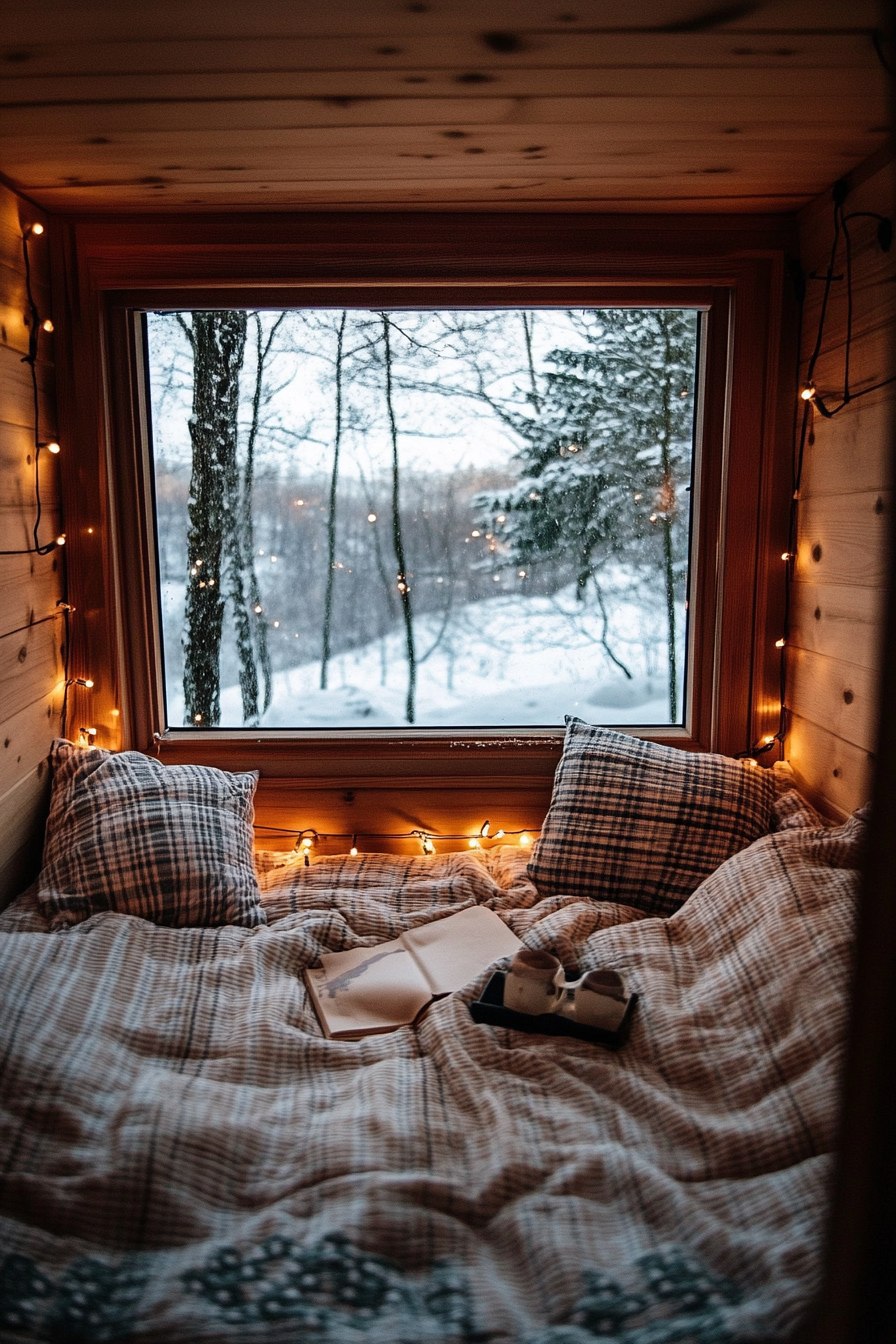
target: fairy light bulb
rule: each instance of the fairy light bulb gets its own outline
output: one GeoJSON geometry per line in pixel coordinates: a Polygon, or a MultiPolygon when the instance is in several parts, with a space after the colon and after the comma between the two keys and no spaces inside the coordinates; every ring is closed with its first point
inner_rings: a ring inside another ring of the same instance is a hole
{"type": "Polygon", "coordinates": [[[60,547],[64,546],[66,543],[66,536],[63,532],[57,536],[56,541],[56,545],[60,547]]]}
{"type": "Polygon", "coordinates": [[[41,223],[37,222],[31,226],[30,231],[33,235],[40,236],[45,233],[44,227],[41,223]]]}
{"type": "Polygon", "coordinates": [[[56,441],[49,441],[45,446],[50,453],[55,455],[60,453],[61,449],[60,444],[56,441]]]}
{"type": "Polygon", "coordinates": [[[813,384],[806,384],[801,388],[800,397],[803,401],[809,402],[813,400],[816,394],[815,388],[813,384]]]}
{"type": "Polygon", "coordinates": [[[377,521],[377,514],[374,512],[370,512],[367,516],[368,523],[372,524],[377,521]]]}
{"type": "Polygon", "coordinates": [[[770,746],[775,740],[774,734],[768,734],[763,737],[762,742],[764,746],[770,746]]]}
{"type": "Polygon", "coordinates": [[[532,843],[531,837],[528,832],[524,831],[519,835],[519,843],[521,847],[526,848],[530,847],[532,843]]]}
{"type": "Polygon", "coordinates": [[[795,558],[793,553],[786,551],[781,555],[782,561],[787,562],[795,558]]]}
{"type": "Polygon", "coordinates": [[[495,834],[493,838],[497,840],[502,838],[505,836],[505,832],[503,829],[499,829],[495,834]]]}
{"type": "Polygon", "coordinates": [[[486,838],[489,836],[490,824],[489,820],[485,820],[482,825],[480,829],[480,837],[486,838]]]}
{"type": "Polygon", "coordinates": [[[203,717],[201,713],[196,713],[193,720],[197,724],[201,722],[203,717]]]}
{"type": "Polygon", "coordinates": [[[52,333],[54,330],[54,324],[51,319],[47,318],[40,324],[43,330],[48,333],[52,333]]]}
{"type": "Polygon", "coordinates": [[[775,643],[775,647],[778,649],[782,649],[786,646],[786,642],[784,638],[779,638],[775,643]]]}
{"type": "Polygon", "coordinates": [[[468,844],[470,848],[474,850],[481,848],[481,843],[478,837],[473,837],[468,840],[468,844]]]}

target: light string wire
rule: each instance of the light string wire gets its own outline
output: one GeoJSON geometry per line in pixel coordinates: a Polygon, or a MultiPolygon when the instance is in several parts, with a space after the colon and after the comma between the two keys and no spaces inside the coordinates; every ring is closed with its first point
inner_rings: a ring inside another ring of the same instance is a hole
{"type": "MultiPolygon", "coordinates": [[[[40,435],[40,415],[37,364],[40,332],[43,326],[33,291],[29,238],[43,233],[43,225],[31,225],[23,231],[22,238],[26,293],[30,321],[29,328],[28,351],[20,361],[29,366],[33,403],[34,464],[35,520],[32,533],[34,542],[33,547],[0,551],[0,555],[22,555],[29,554],[46,555],[64,544],[64,533],[49,543],[41,543],[39,537],[43,508],[40,486],[40,453],[50,444],[42,442],[40,435]]],[[[58,451],[58,445],[54,445],[53,452],[58,451]]]]}
{"type": "Polygon", "coordinates": [[[856,392],[852,390],[850,378],[854,312],[851,221],[862,217],[877,220],[877,242],[882,252],[890,252],[893,236],[892,220],[873,211],[856,211],[846,214],[843,208],[850,188],[842,178],[832,188],[833,213],[833,235],[827,271],[822,275],[805,276],[797,262],[792,269],[798,307],[799,334],[797,344],[796,373],[797,405],[802,401],[802,414],[794,417],[794,449],[792,457],[792,486],[788,526],[788,548],[783,557],[786,566],[785,573],[783,636],[776,644],[780,649],[779,677],[780,703],[779,727],[775,734],[765,736],[745,751],[737,754],[737,759],[757,758],[785,741],[788,724],[787,688],[787,647],[789,642],[793,583],[797,556],[798,516],[806,446],[814,443],[814,411],[830,420],[853,402],[872,392],[896,382],[896,373],[856,392]],[[845,279],[847,319],[844,346],[843,394],[838,406],[829,406],[816,390],[814,383],[815,369],[823,347],[824,335],[833,283],[845,279]],[[807,279],[823,280],[824,286],[817,332],[804,383],[800,377],[803,320],[807,279]],[[841,236],[844,244],[845,269],[841,275],[836,274],[836,265],[841,236]]]}
{"type": "MultiPolygon", "coordinates": [[[[44,234],[44,225],[37,223],[24,228],[22,235],[22,241],[29,333],[27,353],[21,358],[21,362],[28,365],[31,385],[33,411],[35,520],[32,531],[34,547],[6,550],[0,550],[0,555],[47,555],[65,545],[65,534],[61,533],[51,542],[41,543],[39,535],[43,512],[40,479],[40,454],[45,449],[55,453],[59,453],[59,445],[56,441],[42,442],[40,428],[40,398],[37,371],[40,330],[53,331],[53,325],[50,319],[42,320],[34,294],[29,239],[44,234]]],[[[91,689],[94,683],[90,678],[70,677],[71,615],[76,609],[61,597],[56,603],[56,611],[31,625],[55,619],[62,615],[64,622],[63,663],[63,697],[60,715],[60,735],[66,737],[70,687],[76,685],[91,689]]]]}
{"type": "Polygon", "coordinates": [[[453,841],[466,840],[471,849],[484,850],[486,841],[492,842],[489,847],[493,848],[505,838],[517,837],[520,847],[529,848],[532,842],[531,836],[540,834],[540,827],[512,829],[499,828],[494,834],[490,834],[490,823],[486,820],[477,833],[443,833],[422,828],[416,828],[403,832],[378,832],[368,831],[336,832],[323,832],[311,827],[301,828],[280,828],[259,823],[254,824],[254,830],[259,833],[296,837],[293,852],[297,852],[304,858],[305,866],[310,866],[310,851],[313,845],[326,841],[350,839],[351,843],[350,856],[358,856],[357,842],[358,837],[369,840],[416,840],[420,842],[423,854],[428,856],[436,854],[435,841],[453,841]]]}

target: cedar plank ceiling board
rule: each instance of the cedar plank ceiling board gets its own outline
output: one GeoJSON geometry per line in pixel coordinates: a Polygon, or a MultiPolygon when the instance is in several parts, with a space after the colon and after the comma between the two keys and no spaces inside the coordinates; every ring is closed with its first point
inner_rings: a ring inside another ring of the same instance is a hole
{"type": "Polygon", "coordinates": [[[774,0],[739,3],[708,0],[296,0],[135,3],[131,0],[31,0],[27,6],[5,6],[0,44],[0,170],[12,186],[46,209],[57,211],[314,208],[529,209],[689,212],[793,212],[887,142],[886,74],[873,40],[881,15],[875,0],[774,0]]]}

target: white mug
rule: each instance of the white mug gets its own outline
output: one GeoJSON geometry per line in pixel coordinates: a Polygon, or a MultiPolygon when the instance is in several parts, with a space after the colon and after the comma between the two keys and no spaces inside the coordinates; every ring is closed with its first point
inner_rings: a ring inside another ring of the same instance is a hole
{"type": "Polygon", "coordinates": [[[561,963],[551,953],[524,948],[515,955],[505,979],[504,1007],[531,1015],[559,1013],[575,1022],[613,1032],[620,1026],[628,1000],[621,976],[614,970],[596,970],[588,972],[575,981],[567,982],[561,963]]]}
{"type": "Polygon", "coordinates": [[[586,973],[575,985],[574,1014],[576,1022],[614,1032],[620,1025],[627,1006],[627,997],[621,976],[613,970],[599,970],[586,973]]]}
{"type": "Polygon", "coordinates": [[[524,948],[515,954],[505,979],[504,994],[504,1006],[515,1011],[536,1015],[557,1012],[565,996],[566,980],[562,965],[556,957],[544,951],[524,948]]]}

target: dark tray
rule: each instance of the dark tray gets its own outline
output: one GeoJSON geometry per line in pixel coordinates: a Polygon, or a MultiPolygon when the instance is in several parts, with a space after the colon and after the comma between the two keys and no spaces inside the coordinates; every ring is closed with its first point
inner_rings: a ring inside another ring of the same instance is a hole
{"type": "Polygon", "coordinates": [[[504,972],[496,972],[490,978],[480,998],[468,1006],[474,1021],[536,1034],[571,1037],[601,1045],[610,1050],[618,1050],[628,1038],[632,1016],[638,999],[637,993],[630,994],[621,1023],[615,1031],[585,1025],[557,1014],[528,1014],[505,1008],[503,1001],[505,977],[504,972]]]}

